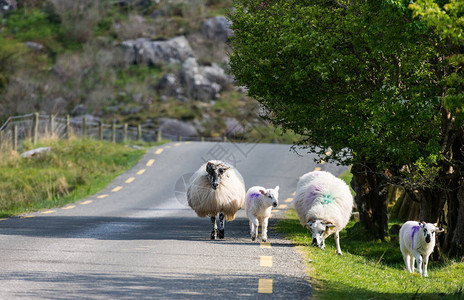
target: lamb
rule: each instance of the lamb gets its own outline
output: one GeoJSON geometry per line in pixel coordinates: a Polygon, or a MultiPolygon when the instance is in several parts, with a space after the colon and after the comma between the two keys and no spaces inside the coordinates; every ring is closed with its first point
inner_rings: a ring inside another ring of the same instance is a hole
{"type": "Polygon", "coordinates": [[[249,188],[246,195],[245,202],[246,213],[249,219],[250,231],[252,241],[255,241],[258,236],[258,227],[261,222],[262,230],[261,234],[263,243],[267,241],[267,232],[268,220],[271,214],[272,207],[278,207],[278,196],[279,186],[277,186],[273,189],[266,189],[261,186],[254,186],[249,188]]]}
{"type": "Polygon", "coordinates": [[[210,217],[212,225],[211,239],[224,239],[224,233],[225,221],[231,221],[235,219],[237,211],[241,209],[244,203],[245,195],[245,186],[241,175],[236,168],[218,160],[211,160],[201,166],[192,176],[187,191],[187,198],[189,206],[196,212],[199,217],[210,217]],[[216,224],[216,216],[219,215],[218,224],[216,224]]]}
{"type": "Polygon", "coordinates": [[[430,254],[432,253],[435,245],[435,233],[443,232],[443,228],[438,228],[436,224],[413,221],[408,221],[401,226],[399,233],[399,242],[404,261],[408,272],[413,273],[414,271],[414,263],[417,259],[417,271],[424,277],[428,277],[427,271],[427,267],[430,254]]]}
{"type": "Polygon", "coordinates": [[[325,250],[325,239],[333,233],[335,233],[336,251],[337,255],[342,255],[339,240],[339,233],[348,223],[351,215],[353,204],[353,197],[348,186],[344,181],[325,171],[314,171],[305,174],[299,178],[295,195],[294,206],[302,226],[308,228],[312,231],[312,245],[325,250]]]}

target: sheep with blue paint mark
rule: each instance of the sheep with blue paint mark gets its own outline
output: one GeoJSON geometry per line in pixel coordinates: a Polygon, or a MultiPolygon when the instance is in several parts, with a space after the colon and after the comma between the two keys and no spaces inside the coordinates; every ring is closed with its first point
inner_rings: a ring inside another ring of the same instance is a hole
{"type": "Polygon", "coordinates": [[[400,247],[406,267],[408,272],[413,273],[414,271],[414,264],[417,259],[417,269],[419,274],[424,277],[428,277],[427,268],[429,257],[433,251],[435,244],[435,233],[443,232],[443,228],[438,228],[436,224],[413,221],[407,221],[401,226],[399,234],[399,239],[400,247]]]}
{"type": "Polygon", "coordinates": [[[268,220],[271,214],[272,207],[278,207],[278,196],[279,186],[277,186],[273,189],[266,189],[261,186],[252,186],[247,192],[245,199],[245,203],[246,213],[249,219],[250,231],[252,241],[256,240],[258,236],[258,230],[260,223],[262,228],[261,233],[262,241],[265,242],[267,241],[267,234],[268,220]]]}
{"type": "Polygon", "coordinates": [[[344,181],[325,171],[314,171],[305,174],[299,178],[295,195],[294,206],[302,226],[312,230],[312,245],[325,250],[325,239],[334,232],[336,244],[336,253],[342,255],[339,240],[339,233],[348,223],[352,212],[353,204],[353,197],[348,186],[344,181]]]}

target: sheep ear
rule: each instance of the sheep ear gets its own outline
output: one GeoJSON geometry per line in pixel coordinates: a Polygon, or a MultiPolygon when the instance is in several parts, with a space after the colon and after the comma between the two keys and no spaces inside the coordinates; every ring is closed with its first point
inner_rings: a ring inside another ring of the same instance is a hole
{"type": "Polygon", "coordinates": [[[332,223],[324,223],[323,225],[327,227],[328,228],[332,228],[330,229],[335,228],[335,225],[332,223]]]}
{"type": "Polygon", "coordinates": [[[213,164],[212,162],[208,162],[206,166],[206,171],[209,172],[209,170],[213,164]]]}
{"type": "Polygon", "coordinates": [[[259,190],[259,191],[261,194],[266,195],[266,192],[263,190],[259,190]]]}
{"type": "Polygon", "coordinates": [[[437,233],[444,232],[444,229],[442,228],[436,228],[435,231],[437,233]]]}
{"type": "Polygon", "coordinates": [[[277,186],[274,188],[277,193],[279,190],[279,186],[277,186]]]}

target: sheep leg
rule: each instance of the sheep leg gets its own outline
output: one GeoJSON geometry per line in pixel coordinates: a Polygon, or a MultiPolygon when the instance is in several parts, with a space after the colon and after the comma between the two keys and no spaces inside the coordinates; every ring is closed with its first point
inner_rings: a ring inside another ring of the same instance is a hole
{"type": "Polygon", "coordinates": [[[423,271],[422,276],[424,277],[428,277],[427,268],[429,257],[430,256],[426,256],[424,259],[423,264],[423,271]]]}
{"type": "Polygon", "coordinates": [[[412,273],[410,265],[411,262],[410,255],[406,253],[407,254],[403,253],[403,257],[406,268],[406,270],[410,273],[412,273]]]}
{"type": "Polygon", "coordinates": [[[410,260],[409,264],[410,268],[410,273],[413,273],[415,268],[415,259],[413,255],[411,254],[409,254],[409,258],[410,260]]]}
{"type": "Polygon", "coordinates": [[[216,222],[216,218],[215,216],[211,216],[212,228],[211,235],[211,239],[213,240],[217,238],[217,231],[218,231],[216,222]]]}
{"type": "Polygon", "coordinates": [[[339,231],[336,231],[334,235],[336,244],[336,253],[339,255],[343,255],[340,247],[339,236],[339,231]]]}
{"type": "Polygon", "coordinates": [[[224,235],[225,219],[224,214],[225,213],[221,212],[219,214],[219,222],[218,235],[219,239],[224,239],[224,235]]]}
{"type": "Polygon", "coordinates": [[[250,232],[252,241],[255,241],[258,236],[258,231],[259,223],[258,219],[254,216],[253,215],[250,219],[251,233],[250,232]]]}
{"type": "Polygon", "coordinates": [[[422,271],[423,259],[421,255],[418,251],[414,250],[412,252],[415,258],[417,263],[417,267],[418,273],[422,275],[422,271]]]}
{"type": "Polygon", "coordinates": [[[262,242],[267,242],[267,233],[268,221],[268,217],[264,217],[262,220],[262,242]]]}

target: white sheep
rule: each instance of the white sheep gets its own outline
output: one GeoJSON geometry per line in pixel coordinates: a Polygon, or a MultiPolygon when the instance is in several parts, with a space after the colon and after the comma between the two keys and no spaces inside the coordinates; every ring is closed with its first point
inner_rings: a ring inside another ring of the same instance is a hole
{"type": "Polygon", "coordinates": [[[399,233],[399,239],[400,247],[406,267],[408,272],[413,273],[414,271],[414,263],[417,259],[417,271],[424,277],[428,277],[427,271],[427,267],[430,254],[432,253],[435,245],[435,233],[443,232],[443,228],[438,228],[436,224],[413,221],[408,221],[401,226],[399,233]]]}
{"type": "Polygon", "coordinates": [[[268,220],[271,214],[272,207],[278,207],[278,196],[279,186],[277,186],[273,189],[266,189],[261,186],[254,186],[249,188],[246,195],[245,202],[246,213],[249,219],[250,231],[252,241],[255,241],[258,236],[258,229],[260,222],[262,227],[261,234],[263,243],[267,241],[267,232],[268,220]]]}
{"type": "Polygon", "coordinates": [[[295,195],[294,206],[302,226],[308,228],[312,231],[312,245],[325,250],[325,240],[330,234],[335,233],[336,249],[337,254],[342,255],[339,240],[339,233],[348,223],[351,215],[353,204],[353,198],[350,190],[348,186],[344,181],[325,171],[314,171],[305,174],[299,178],[295,195]]]}
{"type": "Polygon", "coordinates": [[[237,211],[241,209],[244,203],[245,193],[245,186],[241,174],[232,166],[218,160],[211,160],[201,166],[192,176],[187,191],[187,198],[189,206],[196,212],[199,217],[210,217],[213,227],[211,234],[211,239],[223,239],[225,222],[234,220],[237,211]],[[216,224],[216,217],[219,213],[219,224],[216,224]]]}

